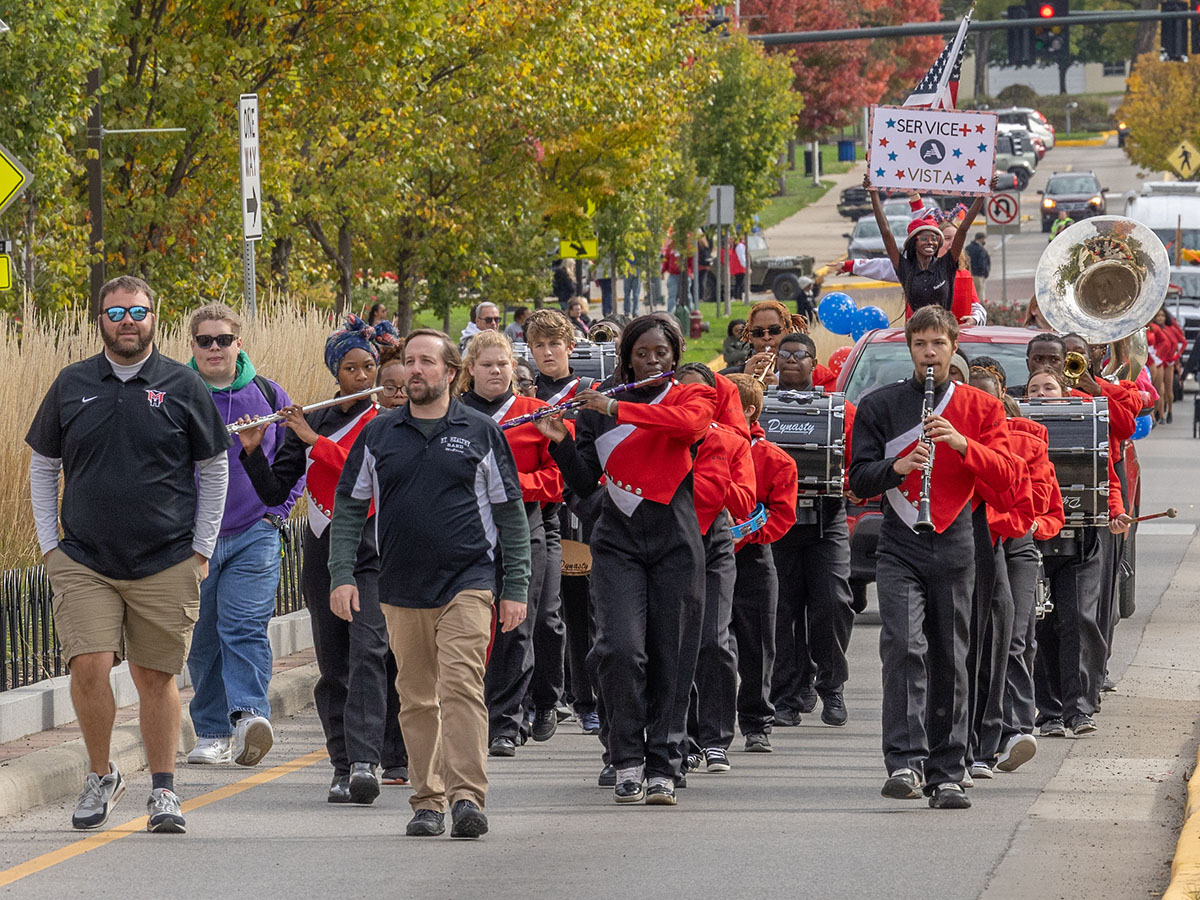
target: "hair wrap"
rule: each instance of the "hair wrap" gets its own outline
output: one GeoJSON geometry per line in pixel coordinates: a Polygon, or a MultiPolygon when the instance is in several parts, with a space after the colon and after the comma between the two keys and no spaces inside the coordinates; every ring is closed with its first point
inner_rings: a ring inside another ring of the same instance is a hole
{"type": "Polygon", "coordinates": [[[332,334],[327,339],[325,347],[325,363],[336,379],[343,357],[353,349],[361,349],[367,351],[378,364],[381,347],[398,345],[400,341],[398,332],[390,321],[383,320],[371,327],[357,315],[349,314],[346,318],[345,326],[332,334]]]}

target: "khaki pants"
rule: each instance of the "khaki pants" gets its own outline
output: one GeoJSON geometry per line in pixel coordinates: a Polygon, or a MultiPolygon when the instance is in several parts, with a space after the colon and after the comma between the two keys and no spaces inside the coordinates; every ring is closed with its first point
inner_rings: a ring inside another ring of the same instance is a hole
{"type": "Polygon", "coordinates": [[[976,293],[978,297],[979,302],[982,303],[985,301],[985,293],[986,277],[980,276],[972,276],[976,293]]]}
{"type": "Polygon", "coordinates": [[[401,709],[399,718],[409,756],[409,772],[414,791],[409,801],[414,810],[428,809],[442,812],[464,798],[484,807],[488,784],[486,772],[488,721],[483,688],[486,654],[492,621],[493,593],[486,590],[465,590],[456,595],[447,605],[434,609],[411,609],[382,604],[391,647],[398,667],[396,684],[401,709]]]}

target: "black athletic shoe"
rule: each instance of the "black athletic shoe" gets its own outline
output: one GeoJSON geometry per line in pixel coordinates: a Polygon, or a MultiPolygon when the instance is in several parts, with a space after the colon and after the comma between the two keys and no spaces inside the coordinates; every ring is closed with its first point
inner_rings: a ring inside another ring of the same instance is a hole
{"type": "Polygon", "coordinates": [[[614,789],[614,798],[616,803],[621,804],[625,804],[639,802],[643,800],[645,796],[645,790],[644,783],[640,781],[626,781],[617,785],[614,789]]]}
{"type": "Polygon", "coordinates": [[[366,805],[371,805],[380,794],[380,781],[378,773],[378,769],[375,765],[363,762],[352,763],[352,769],[349,778],[349,789],[350,801],[357,804],[366,805]]]}
{"type": "Polygon", "coordinates": [[[759,732],[757,733],[750,733],[745,736],[745,751],[757,753],[769,753],[773,751],[768,735],[764,733],[759,732]]]}
{"type": "Polygon", "coordinates": [[[823,706],[821,717],[822,722],[831,726],[842,726],[846,724],[848,716],[841,692],[832,692],[822,698],[823,706]]]}
{"type": "Polygon", "coordinates": [[[469,800],[463,799],[454,804],[452,812],[452,823],[451,838],[478,838],[488,832],[488,824],[486,816],[475,803],[469,800]]]}
{"type": "Polygon", "coordinates": [[[1039,727],[1039,734],[1044,737],[1065,737],[1066,733],[1066,728],[1062,718],[1052,718],[1042,723],[1039,727]]]}
{"type": "Polygon", "coordinates": [[[922,796],[920,779],[913,770],[905,768],[892,773],[886,781],[881,791],[881,795],[890,799],[905,800],[920,799],[922,796]]]}
{"type": "Polygon", "coordinates": [[[444,813],[426,809],[422,809],[417,811],[406,827],[406,836],[426,837],[431,836],[437,836],[443,834],[445,830],[444,821],[444,813]]]}
{"type": "Polygon", "coordinates": [[[790,709],[785,707],[776,707],[774,714],[774,724],[778,727],[789,727],[798,726],[801,722],[801,714],[799,711],[790,709]]]}
{"type": "Polygon", "coordinates": [[[556,733],[558,722],[558,716],[555,708],[537,710],[534,716],[531,733],[534,742],[546,742],[556,733]]]}
{"type": "Polygon", "coordinates": [[[515,757],[515,743],[511,738],[505,737],[497,737],[490,742],[488,752],[490,756],[497,757],[515,757]]]}
{"type": "Polygon", "coordinates": [[[1075,736],[1080,736],[1093,733],[1097,730],[1097,725],[1091,716],[1085,715],[1080,715],[1073,718],[1066,726],[1070,729],[1075,736]]]}
{"type": "Polygon", "coordinates": [[[657,780],[650,785],[645,792],[645,801],[647,805],[676,805],[677,801],[675,791],[675,787],[669,783],[665,783],[657,780]]]}
{"type": "Polygon", "coordinates": [[[349,775],[335,775],[332,780],[328,793],[327,801],[331,803],[350,803],[351,799],[349,779],[349,775]]]}
{"type": "Polygon", "coordinates": [[[799,692],[800,703],[799,707],[800,713],[810,713],[814,711],[816,707],[818,699],[818,693],[814,684],[806,684],[799,692]]]}
{"type": "Polygon", "coordinates": [[[968,809],[973,805],[960,784],[950,782],[936,785],[928,801],[929,807],[935,809],[968,809]]]}
{"type": "Polygon", "coordinates": [[[600,787],[615,787],[617,774],[615,767],[609,765],[605,765],[598,777],[597,784],[600,787]]]}

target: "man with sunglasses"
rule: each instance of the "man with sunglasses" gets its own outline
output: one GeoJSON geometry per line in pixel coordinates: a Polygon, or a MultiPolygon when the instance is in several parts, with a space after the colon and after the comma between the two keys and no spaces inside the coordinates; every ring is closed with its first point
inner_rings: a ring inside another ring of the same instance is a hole
{"type": "Polygon", "coordinates": [[[126,786],[109,755],[115,707],[109,672],[124,651],[139,696],[141,732],[152,780],[147,830],[182,833],[186,828],[173,781],[182,706],[174,678],[183,670],[200,605],[200,586],[219,537],[227,487],[229,434],[199,374],[161,355],[154,346],[154,293],[140,277],[118,276],[101,287],[99,327],[105,351],[62,370],[47,393],[25,439],[33,451],[30,468],[31,495],[38,536],[53,591],[55,626],[71,673],[70,690],[89,757],[89,771],[71,823],[77,829],[102,827],[126,786]],[[58,487],[60,470],[64,481],[62,512],[63,537],[59,540],[58,487]]]}
{"type": "Polygon", "coordinates": [[[466,346],[475,335],[483,331],[498,330],[501,320],[500,312],[497,305],[488,301],[483,301],[473,308],[471,320],[461,334],[459,348],[461,352],[465,352],[466,346]]]}
{"type": "MultiPolygon", "coordinates": [[[[238,457],[242,446],[229,449],[229,484],[221,529],[208,576],[201,585],[201,604],[188,663],[194,693],[189,708],[198,741],[186,759],[190,764],[234,763],[244,766],[255,766],[273,746],[268,687],[272,671],[272,654],[267,632],[280,576],[280,527],[300,493],[302,482],[293,487],[285,502],[269,509],[259,498],[238,457]]],[[[243,417],[266,417],[292,403],[283,387],[259,374],[242,347],[240,315],[219,301],[201,307],[191,316],[192,358],[189,365],[201,374],[224,422],[231,425],[243,417]]],[[[287,433],[282,424],[268,428],[260,445],[270,462],[287,433]]]]}

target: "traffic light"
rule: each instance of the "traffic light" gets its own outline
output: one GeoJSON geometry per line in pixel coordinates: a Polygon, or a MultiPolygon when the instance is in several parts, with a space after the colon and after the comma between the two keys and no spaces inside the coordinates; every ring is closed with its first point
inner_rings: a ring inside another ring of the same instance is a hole
{"type": "MultiPolygon", "coordinates": [[[[1186,20],[1178,19],[1164,19],[1161,23],[1161,47],[1163,55],[1168,61],[1181,61],[1187,59],[1188,49],[1188,32],[1186,20]]],[[[1177,12],[1189,10],[1189,4],[1183,0],[1164,0],[1160,4],[1160,11],[1165,12],[1177,12]]]]}
{"type": "MultiPolygon", "coordinates": [[[[1034,58],[1056,63],[1069,56],[1069,29],[1062,25],[1043,25],[1039,23],[1034,25],[1032,38],[1034,58]]],[[[1069,0],[1027,0],[1027,10],[1030,17],[1039,20],[1069,16],[1069,0]]]]}
{"type": "MultiPolygon", "coordinates": [[[[1032,29],[1027,26],[1009,28],[1007,32],[1009,65],[1015,67],[1032,65],[1034,61],[1032,41],[1032,29]]],[[[1006,18],[1010,20],[1028,20],[1027,8],[1023,5],[1010,5],[1007,10],[1006,18]]]]}
{"type": "MultiPolygon", "coordinates": [[[[1191,44],[1192,52],[1200,55],[1200,19],[1194,18],[1191,21],[1191,44]]],[[[1191,6],[1193,12],[1200,13],[1200,0],[1195,0],[1191,6]]]]}

